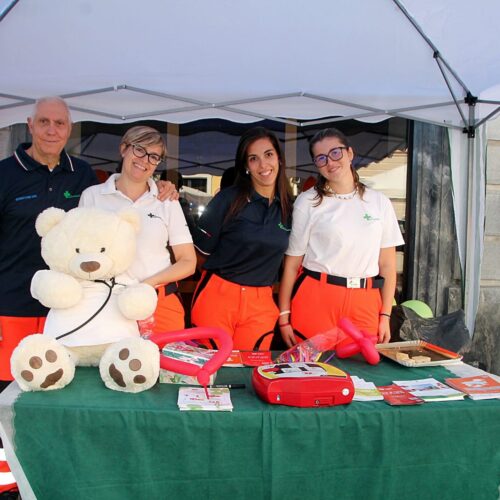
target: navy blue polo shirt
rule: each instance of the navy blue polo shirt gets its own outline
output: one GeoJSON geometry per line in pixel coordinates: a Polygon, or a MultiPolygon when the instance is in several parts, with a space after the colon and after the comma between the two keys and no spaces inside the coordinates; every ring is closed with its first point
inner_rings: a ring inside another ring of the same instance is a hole
{"type": "Polygon", "coordinates": [[[224,223],[224,219],[232,202],[238,193],[238,188],[233,186],[220,191],[208,205],[193,233],[195,247],[208,258],[203,268],[213,272],[222,278],[241,285],[252,286],[270,286],[277,280],[284,253],[287,248],[291,223],[282,224],[280,203],[277,197],[269,205],[269,199],[263,197],[254,191],[248,202],[234,220],[224,223]]]}
{"type": "Polygon", "coordinates": [[[47,315],[47,309],[31,296],[30,289],[31,279],[36,271],[47,268],[41,256],[40,237],[36,234],[35,225],[36,217],[45,209],[52,206],[68,210],[77,207],[81,192],[88,187],[97,183],[96,175],[88,164],[67,154],[63,149],[59,164],[51,172],[46,165],[42,165],[25,153],[31,144],[22,144],[17,149],[14,155],[0,162],[0,315],[21,317],[42,316],[47,315]]]}

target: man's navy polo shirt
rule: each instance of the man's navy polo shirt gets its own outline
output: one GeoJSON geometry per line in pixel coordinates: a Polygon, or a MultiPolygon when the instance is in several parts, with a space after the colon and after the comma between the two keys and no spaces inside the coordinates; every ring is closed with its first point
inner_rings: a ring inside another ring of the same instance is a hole
{"type": "Polygon", "coordinates": [[[68,210],[77,207],[81,192],[88,187],[97,183],[97,179],[91,167],[87,163],[69,156],[63,149],[59,164],[50,172],[47,166],[39,164],[25,152],[31,144],[22,144],[17,149],[14,155],[0,162],[0,315],[24,317],[47,315],[47,309],[31,296],[30,291],[31,279],[36,271],[47,268],[41,256],[40,237],[36,234],[35,225],[36,217],[45,209],[52,206],[68,210]]]}
{"type": "Polygon", "coordinates": [[[204,269],[214,272],[222,278],[241,285],[252,286],[270,286],[276,281],[284,253],[287,248],[290,231],[290,223],[282,224],[280,203],[277,197],[269,206],[269,200],[254,192],[248,202],[238,215],[231,221],[223,223],[232,201],[237,197],[238,188],[233,186],[219,192],[208,205],[193,234],[194,244],[199,251],[208,256],[204,269]]]}

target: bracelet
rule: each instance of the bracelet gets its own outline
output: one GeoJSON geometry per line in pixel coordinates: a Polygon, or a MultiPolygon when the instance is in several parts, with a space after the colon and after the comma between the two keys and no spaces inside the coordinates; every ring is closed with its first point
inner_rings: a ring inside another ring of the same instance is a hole
{"type": "Polygon", "coordinates": [[[387,313],[380,313],[379,316],[385,316],[389,318],[391,317],[391,315],[387,313]]]}
{"type": "Polygon", "coordinates": [[[287,323],[282,323],[284,324],[278,323],[280,327],[292,326],[291,325],[288,321],[287,323]]]}
{"type": "Polygon", "coordinates": [[[281,311],[279,314],[279,316],[283,316],[284,315],[289,314],[292,312],[289,310],[284,310],[285,311],[281,311]]]}

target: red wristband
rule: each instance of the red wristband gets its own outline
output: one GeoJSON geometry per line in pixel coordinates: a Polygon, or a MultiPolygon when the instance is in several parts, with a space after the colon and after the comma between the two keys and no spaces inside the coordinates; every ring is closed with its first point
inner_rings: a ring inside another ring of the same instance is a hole
{"type": "Polygon", "coordinates": [[[288,323],[279,324],[280,327],[291,326],[291,325],[288,321],[288,323]]]}

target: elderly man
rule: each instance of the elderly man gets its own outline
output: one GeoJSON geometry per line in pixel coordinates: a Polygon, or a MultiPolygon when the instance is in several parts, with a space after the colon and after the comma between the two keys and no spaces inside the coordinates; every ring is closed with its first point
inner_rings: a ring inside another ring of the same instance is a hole
{"type": "Polygon", "coordinates": [[[47,311],[30,293],[30,283],[35,271],[46,267],[40,254],[40,239],[35,230],[35,219],[46,208],[53,206],[68,210],[77,206],[81,192],[88,187],[97,183],[97,178],[88,164],[67,154],[64,149],[69,138],[72,126],[68,107],[61,98],[43,98],[37,102],[32,116],[28,118],[28,125],[32,138],[32,144],[21,144],[12,156],[0,162],[1,179],[0,184],[0,381],[12,381],[10,370],[10,357],[13,350],[26,335],[42,331],[47,311]]]}

